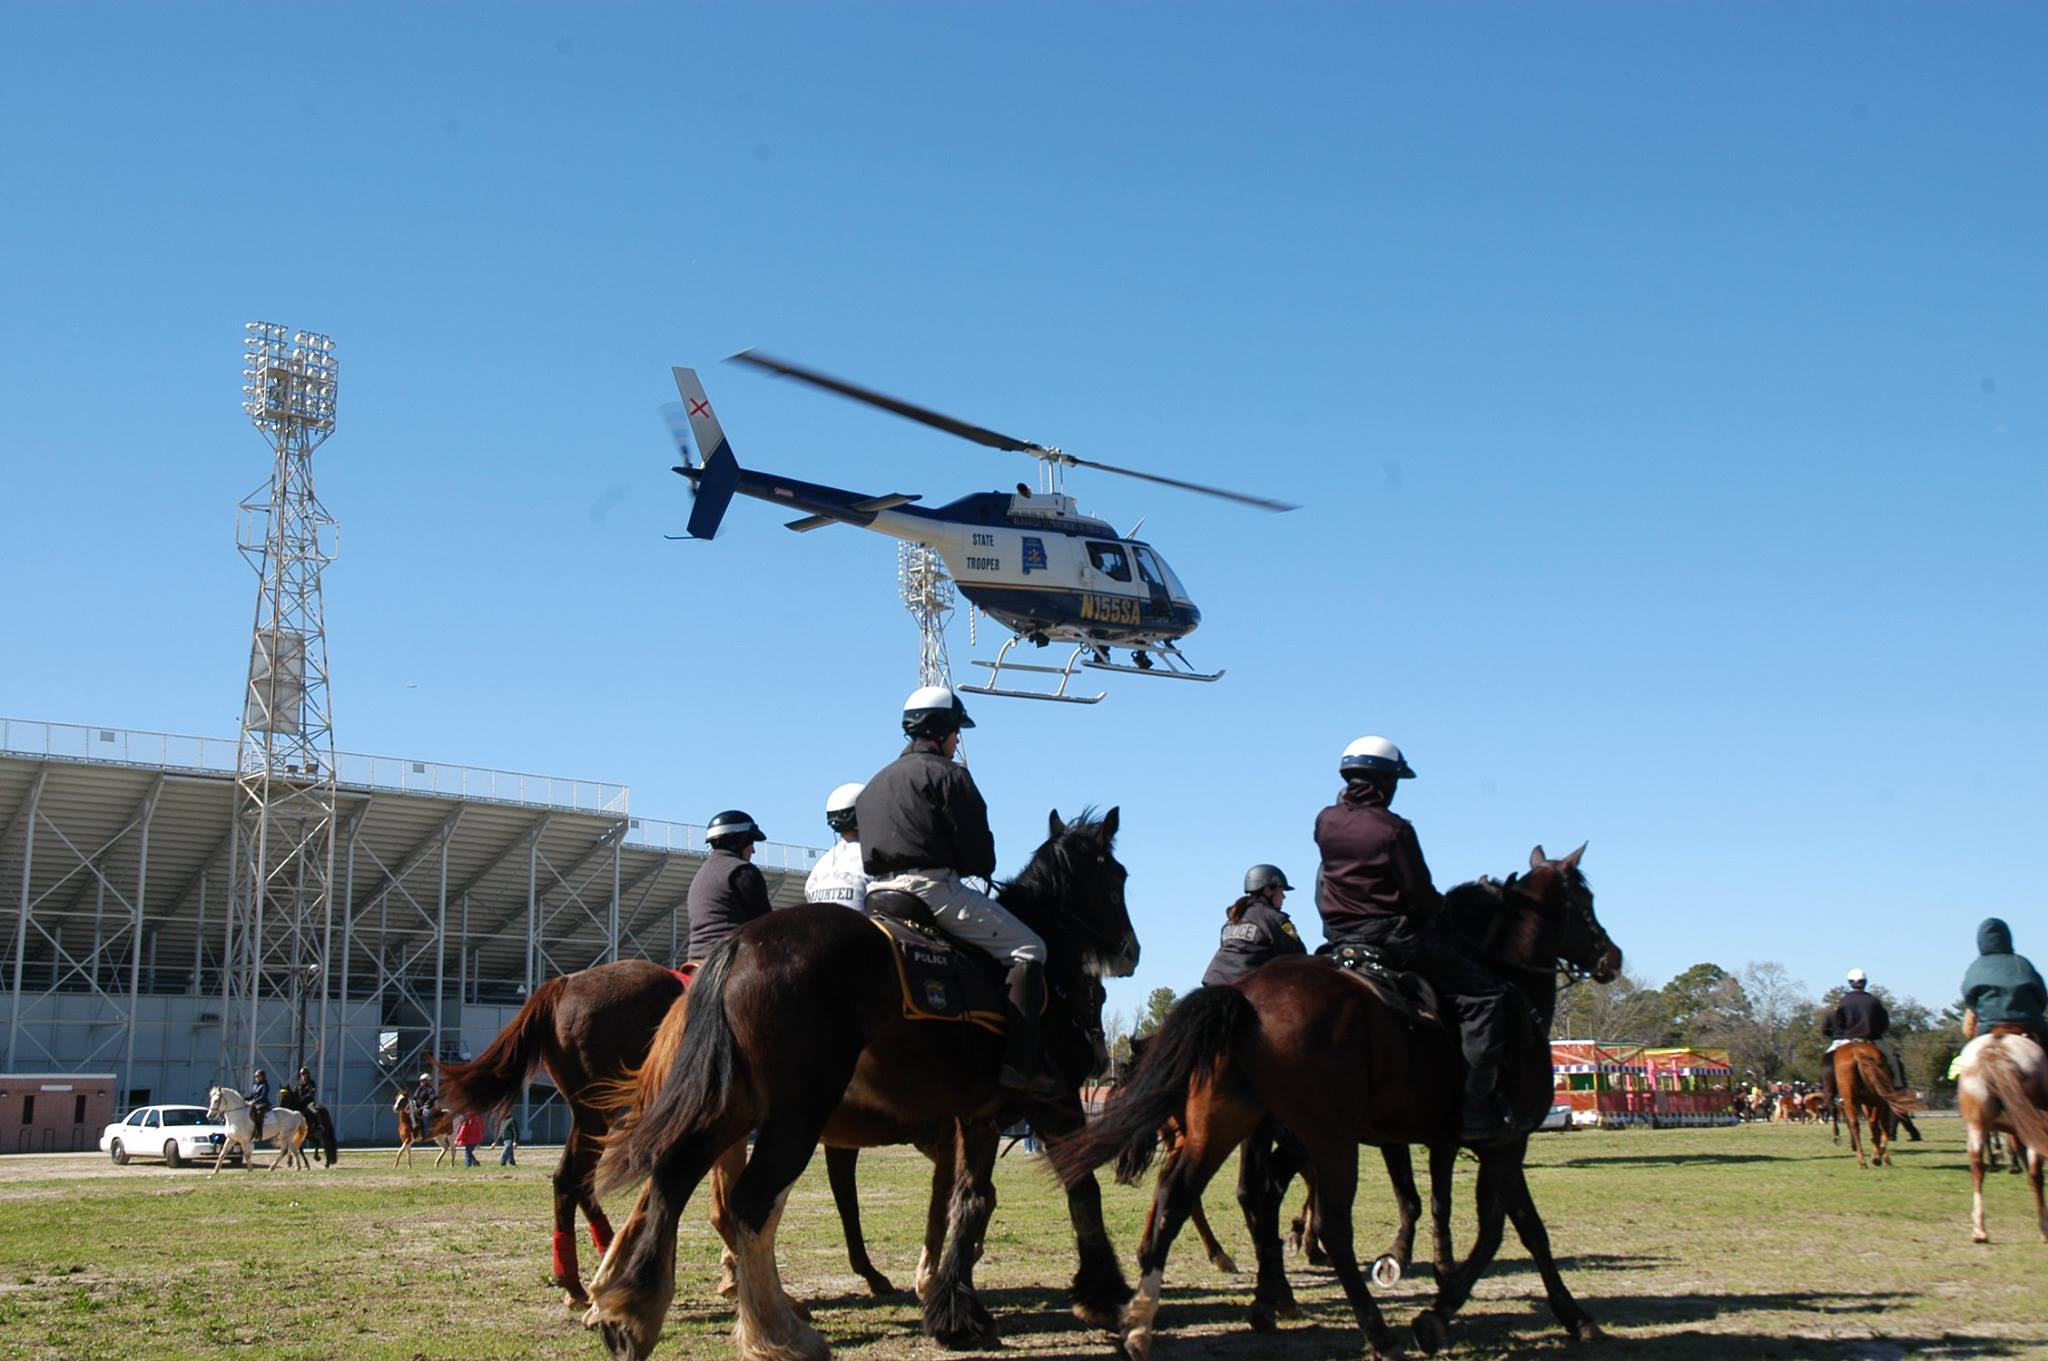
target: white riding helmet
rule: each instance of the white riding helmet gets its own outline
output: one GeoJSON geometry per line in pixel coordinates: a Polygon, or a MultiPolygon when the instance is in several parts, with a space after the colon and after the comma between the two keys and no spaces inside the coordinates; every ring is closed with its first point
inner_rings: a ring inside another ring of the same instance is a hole
{"type": "Polygon", "coordinates": [[[1415,774],[1396,745],[1383,737],[1368,735],[1355,740],[1344,749],[1340,761],[1340,773],[1348,776],[1353,773],[1391,773],[1397,778],[1412,778],[1415,774]]]}
{"type": "Polygon", "coordinates": [[[431,1073],[427,1072],[422,1072],[419,1076],[418,1081],[424,1082],[428,1082],[432,1080],[431,1073]]]}
{"type": "Polygon", "coordinates": [[[1867,983],[1867,974],[1862,968],[1852,968],[1847,975],[1847,982],[1852,985],[1861,985],[1867,983]]]}
{"type": "Polygon", "coordinates": [[[929,735],[941,737],[953,731],[975,726],[964,705],[952,690],[943,686],[922,686],[903,701],[902,726],[905,733],[912,736],[929,735]]]}
{"type": "Polygon", "coordinates": [[[831,830],[842,833],[855,829],[855,808],[858,797],[865,787],[863,783],[854,782],[840,785],[830,792],[825,805],[826,820],[831,830]]]}

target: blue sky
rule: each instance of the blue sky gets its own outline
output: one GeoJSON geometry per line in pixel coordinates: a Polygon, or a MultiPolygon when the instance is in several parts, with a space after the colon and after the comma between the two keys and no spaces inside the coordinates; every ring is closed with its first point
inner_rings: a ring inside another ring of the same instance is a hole
{"type": "Polygon", "coordinates": [[[701,369],[741,461],[818,481],[940,498],[1029,478],[1028,465],[715,361],[754,344],[1076,453],[1303,502],[1280,519],[1101,475],[1072,482],[1087,509],[1147,529],[1205,610],[1190,656],[1230,675],[1207,688],[1113,679],[1093,710],[981,700],[970,752],[1010,868],[1041,838],[1047,809],[1119,803],[1145,964],[1115,1001],[1196,981],[1245,865],[1270,859],[1304,880],[1341,747],[1367,731],[1393,736],[1422,773],[1402,794],[1441,884],[1578,844],[1633,971],[1656,983],[1696,961],[1780,960],[1817,992],[1851,966],[1932,1004],[1951,999],[1982,914],[2007,915],[2021,949],[2048,956],[2041,890],[2044,434],[2048,16],[2022,5],[874,6],[9,7],[0,30],[0,713],[231,736],[254,582],[233,548],[234,505],[268,470],[238,407],[240,323],[263,318],[334,334],[342,360],[341,421],[317,474],[344,538],[326,586],[338,740],[343,748],[627,782],[643,815],[695,820],[739,804],[780,838],[822,842],[825,792],[886,762],[917,654],[887,541],[850,531],[794,536],[745,503],[715,545],[665,543],[688,512],[659,415],[673,362],[701,369]]]}

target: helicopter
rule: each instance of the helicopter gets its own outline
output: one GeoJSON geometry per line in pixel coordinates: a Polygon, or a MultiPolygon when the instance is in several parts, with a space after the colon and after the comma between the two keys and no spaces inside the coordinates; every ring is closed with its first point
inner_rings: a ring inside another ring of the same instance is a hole
{"type": "Polygon", "coordinates": [[[1076,501],[1060,489],[1066,467],[1090,468],[1218,497],[1271,512],[1294,510],[1291,504],[1077,457],[1054,446],[1018,439],[751,349],[730,360],[823,389],[990,448],[1025,453],[1042,465],[1039,489],[1018,483],[1014,493],[981,491],[927,509],[918,493],[871,495],[740,467],[694,369],[673,368],[690,439],[676,421],[672,431],[683,461],[672,470],[692,483],[694,503],[683,538],[714,538],[735,493],[804,512],[785,526],[800,533],[843,523],[924,546],[938,554],[963,597],[1011,633],[994,660],[972,659],[990,672],[984,684],[956,687],[971,693],[1072,703],[1097,704],[1106,694],[1068,693],[1077,667],[1148,677],[1213,683],[1225,673],[1198,671],[1177,645],[1200,624],[1202,615],[1179,577],[1155,547],[1078,510],[1076,501]],[[1011,652],[1020,643],[1073,645],[1060,666],[1011,661],[1011,652]],[[1006,672],[1058,677],[1051,689],[1012,688],[1004,684],[1006,672]],[[1130,653],[1129,663],[1114,660],[1115,649],[1130,653]]]}

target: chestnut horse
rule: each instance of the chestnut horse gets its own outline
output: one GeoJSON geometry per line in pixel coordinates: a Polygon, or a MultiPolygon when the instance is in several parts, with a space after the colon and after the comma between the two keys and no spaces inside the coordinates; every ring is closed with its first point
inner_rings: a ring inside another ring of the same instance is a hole
{"type": "MultiPolygon", "coordinates": [[[[1302,1142],[1312,1166],[1324,1245],[1375,1357],[1391,1356],[1397,1348],[1357,1265],[1351,1225],[1360,1143],[1440,1147],[1457,1143],[1463,1072],[1450,1031],[1414,1029],[1365,982],[1319,959],[1291,958],[1271,962],[1230,988],[1200,988],[1179,1003],[1158,1032],[1153,1057],[1082,1134],[1050,1150],[1055,1169],[1071,1180],[1114,1158],[1121,1179],[1134,1179],[1154,1157],[1156,1129],[1177,1114],[1186,1138],[1154,1189],[1155,1219],[1139,1250],[1140,1287],[1123,1318],[1123,1352],[1132,1361],[1149,1357],[1168,1250],[1193,1201],[1230,1152],[1270,1118],[1302,1142]]],[[[1479,1234],[1471,1256],[1438,1282],[1435,1301],[1413,1321],[1418,1345],[1433,1352],[1446,1341],[1446,1325],[1498,1248],[1509,1216],[1541,1274],[1552,1311],[1574,1337],[1597,1337],[1596,1326],[1565,1288],[1523,1173],[1528,1133],[1542,1121],[1554,1099],[1547,1031],[1556,1000],[1558,966],[1608,982],[1621,968],[1621,953],[1600,925],[1578,863],[1585,847],[1553,862],[1537,847],[1526,876],[1461,886],[1446,896],[1447,913],[1502,974],[1523,1005],[1509,1013],[1535,1018],[1516,1035],[1501,1078],[1519,1133],[1477,1147],[1479,1234]]],[[[1290,1302],[1277,1232],[1281,1186],[1249,1165],[1241,1171],[1260,1264],[1253,1320],[1267,1322],[1290,1302]]]]}
{"type": "Polygon", "coordinates": [[[1827,1058],[1833,1064],[1839,1103],[1848,1118],[1851,1144],[1861,1167],[1892,1165],[1889,1149],[1890,1135],[1896,1117],[1919,1108],[1919,1100],[1910,1092],[1902,1092],[1893,1085],[1889,1062],[1877,1045],[1867,1041],[1853,1041],[1836,1048],[1827,1058]],[[1867,1118],[1871,1134],[1872,1154],[1867,1160],[1860,1137],[1860,1123],[1867,1118]]]}
{"type": "Polygon", "coordinates": [[[436,1106],[429,1115],[427,1130],[416,1128],[409,1091],[400,1088],[391,1108],[397,1116],[399,1145],[394,1161],[394,1168],[402,1163],[409,1168],[413,1165],[412,1149],[416,1143],[430,1138],[439,1149],[432,1167],[438,1167],[444,1157],[448,1159],[451,1169],[456,1166],[453,1133],[453,1112],[445,1106],[436,1106]]]}
{"type": "MultiPolygon", "coordinates": [[[[1101,975],[1128,976],[1140,954],[1123,899],[1126,871],[1112,854],[1119,813],[1114,808],[1100,820],[1049,818],[1049,836],[1021,875],[998,888],[999,901],[1047,943],[1045,1051],[1067,1087],[1049,1101],[1021,1100],[996,1084],[1004,1041],[978,1026],[906,1020],[894,944],[870,922],[831,904],[795,906],[746,924],[707,960],[691,991],[686,1025],[671,1064],[650,1063],[643,1074],[644,1099],[609,1142],[599,1180],[604,1188],[649,1179],[593,1282],[586,1324],[600,1329],[614,1358],[644,1358],[657,1343],[674,1292],[675,1225],[686,1202],[723,1154],[754,1129],[754,1146],[725,1208],[738,1288],[736,1345],[747,1361],[822,1361],[829,1349],[782,1292],[773,1247],[783,1199],[821,1140],[853,1145],[893,1144],[934,1123],[959,1122],[960,1165],[944,1252],[924,1309],[925,1328],[949,1346],[991,1342],[995,1324],[973,1290],[972,1267],[994,1202],[992,1175],[998,1113],[1025,1114],[1055,1147],[1086,1124],[1077,1084],[1099,1063],[1101,975]]],[[[1070,1182],[1068,1205],[1081,1259],[1071,1290],[1084,1317],[1108,1320],[1129,1295],[1101,1217],[1100,1190],[1091,1177],[1070,1182]]]]}
{"type": "Polygon", "coordinates": [[[2015,1171],[2024,1160],[2037,1210],[2037,1224],[2042,1240],[2048,1243],[2048,1204],[2044,1204],[2044,1164],[2048,1164],[2048,1056],[2039,1042],[2014,1026],[1995,1026],[1989,1033],[1978,1035],[1967,1044],[1958,1063],[1958,1106],[1965,1128],[1973,1185],[1972,1239],[1979,1243],[1989,1242],[1984,1216],[1983,1183],[1986,1144],[1998,1131],[2008,1135],[2015,1171]]]}

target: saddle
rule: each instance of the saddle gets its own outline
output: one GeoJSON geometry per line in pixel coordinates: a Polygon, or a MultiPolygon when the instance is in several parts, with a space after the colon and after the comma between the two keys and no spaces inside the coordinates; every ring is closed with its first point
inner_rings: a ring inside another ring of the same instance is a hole
{"type": "Polygon", "coordinates": [[[866,903],[872,924],[891,941],[898,974],[904,1020],[972,1024],[999,1036],[1004,1030],[1006,995],[1003,976],[983,952],[960,948],[940,931],[926,904],[912,894],[869,891],[866,903]]]}
{"type": "Polygon", "coordinates": [[[1381,952],[1361,944],[1343,943],[1328,947],[1317,956],[1348,972],[1412,1027],[1439,1027],[1443,1025],[1441,1009],[1433,986],[1419,973],[1394,967],[1381,952]]]}

